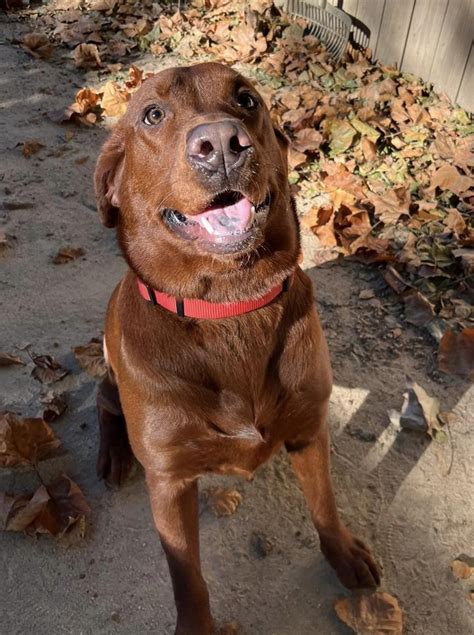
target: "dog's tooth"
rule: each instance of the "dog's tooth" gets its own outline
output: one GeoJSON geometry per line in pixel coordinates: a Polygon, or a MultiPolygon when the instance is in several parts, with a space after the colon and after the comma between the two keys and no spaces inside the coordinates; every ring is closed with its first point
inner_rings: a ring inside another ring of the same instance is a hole
{"type": "Polygon", "coordinates": [[[252,213],[255,213],[256,209],[255,205],[252,205],[251,210],[252,213]]]}

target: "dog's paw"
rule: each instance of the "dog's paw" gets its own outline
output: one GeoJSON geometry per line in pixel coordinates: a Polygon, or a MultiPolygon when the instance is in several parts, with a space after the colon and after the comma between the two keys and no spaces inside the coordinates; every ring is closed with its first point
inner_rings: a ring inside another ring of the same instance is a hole
{"type": "Polygon", "coordinates": [[[241,493],[236,490],[232,490],[216,487],[208,489],[204,492],[208,508],[213,512],[216,517],[228,516],[234,514],[242,499],[241,493]]]}
{"type": "Polygon", "coordinates": [[[374,588],[380,585],[380,570],[367,546],[360,540],[354,537],[347,528],[342,528],[338,533],[328,536],[321,536],[321,549],[324,555],[336,572],[341,583],[349,589],[368,588],[374,588]]]}

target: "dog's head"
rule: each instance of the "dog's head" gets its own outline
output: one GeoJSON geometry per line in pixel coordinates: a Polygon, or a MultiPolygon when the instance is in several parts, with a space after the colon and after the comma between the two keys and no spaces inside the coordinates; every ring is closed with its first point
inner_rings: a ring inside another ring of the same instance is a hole
{"type": "MultiPolygon", "coordinates": [[[[131,99],[127,111],[104,146],[97,164],[95,182],[98,205],[104,224],[110,227],[118,225],[122,245],[126,244],[127,257],[134,262],[133,247],[136,242],[143,251],[145,242],[160,248],[166,247],[192,257],[212,256],[213,260],[235,259],[264,245],[267,253],[273,248],[277,224],[284,229],[290,214],[287,178],[287,141],[283,134],[274,128],[263,100],[250,82],[228,67],[213,62],[194,66],[168,69],[145,81],[131,99]]],[[[281,241],[274,248],[281,248],[281,241]]]]}

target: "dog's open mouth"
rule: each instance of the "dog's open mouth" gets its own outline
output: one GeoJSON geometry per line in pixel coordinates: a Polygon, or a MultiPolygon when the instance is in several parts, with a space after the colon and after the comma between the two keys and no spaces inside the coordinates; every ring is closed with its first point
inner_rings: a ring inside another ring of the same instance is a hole
{"type": "Polygon", "coordinates": [[[176,210],[167,208],[162,213],[163,219],[169,228],[183,238],[190,240],[197,240],[205,243],[214,250],[226,252],[241,250],[256,232],[259,219],[268,208],[270,201],[269,195],[260,204],[255,204],[242,193],[235,191],[227,191],[219,194],[213,198],[209,206],[202,211],[191,215],[186,215],[176,210]]]}

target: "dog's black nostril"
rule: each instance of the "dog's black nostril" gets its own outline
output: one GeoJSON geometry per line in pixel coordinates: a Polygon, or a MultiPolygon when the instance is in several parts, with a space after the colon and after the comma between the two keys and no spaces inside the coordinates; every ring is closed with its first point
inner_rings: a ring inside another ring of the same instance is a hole
{"type": "Polygon", "coordinates": [[[214,148],[212,144],[209,140],[202,140],[201,145],[199,153],[199,157],[204,158],[208,157],[212,152],[213,152],[214,148]]]}
{"type": "Polygon", "coordinates": [[[240,142],[239,138],[237,135],[233,135],[230,140],[229,143],[229,147],[230,151],[236,154],[239,154],[246,149],[247,146],[242,146],[240,142]]]}

